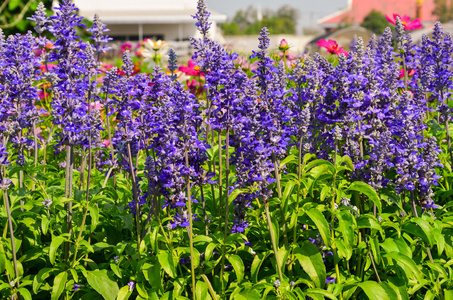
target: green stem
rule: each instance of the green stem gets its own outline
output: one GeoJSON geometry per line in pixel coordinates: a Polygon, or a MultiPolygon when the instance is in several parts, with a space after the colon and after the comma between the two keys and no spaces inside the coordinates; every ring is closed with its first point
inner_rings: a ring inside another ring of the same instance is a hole
{"type": "MultiPolygon", "coordinates": [[[[218,200],[219,198],[218,204],[219,202],[219,222],[218,227],[220,232],[222,221],[222,210],[223,206],[222,199],[222,147],[221,136],[221,132],[219,131],[218,135],[219,155],[219,196],[218,200]]],[[[222,269],[221,272],[222,274],[222,269]]]]}
{"type": "Polygon", "coordinates": [[[270,216],[269,208],[269,204],[266,200],[265,203],[265,209],[266,217],[269,229],[274,254],[279,278],[280,282],[283,282],[283,277],[281,267],[278,258],[277,253],[278,255],[278,249],[275,236],[274,237],[274,233],[272,229],[272,224],[270,216]]]}
{"type": "MultiPolygon", "coordinates": [[[[333,186],[334,190],[331,201],[331,233],[332,241],[333,241],[335,237],[334,230],[334,226],[333,226],[335,218],[335,214],[336,192],[336,178],[337,158],[338,146],[338,142],[335,142],[334,164],[335,172],[333,178],[333,186]]],[[[335,270],[337,279],[337,283],[341,284],[341,280],[338,262],[336,262],[337,252],[336,248],[333,249],[334,254],[334,258],[335,270]]],[[[343,295],[340,291],[340,299],[343,299],[343,295]]]]}
{"type": "MultiPolygon", "coordinates": [[[[137,240],[137,245],[138,259],[140,262],[140,255],[141,257],[140,250],[141,237],[140,234],[140,209],[138,201],[137,189],[137,185],[135,175],[135,173],[131,151],[130,144],[131,143],[127,142],[127,149],[129,164],[131,175],[132,182],[133,186],[133,196],[135,207],[135,220],[137,240]]],[[[127,132],[127,128],[126,126],[126,130],[127,132]]]]}
{"type": "MultiPolygon", "coordinates": [[[[19,275],[18,271],[16,254],[15,243],[14,233],[12,221],[11,211],[8,198],[7,192],[6,188],[3,192],[3,196],[7,214],[9,231],[10,232],[11,248],[12,252],[14,269],[16,281],[16,286],[18,289],[20,284],[19,279],[19,275]]],[[[4,178],[0,178],[1,181],[4,178]]]]}
{"type": "MultiPolygon", "coordinates": [[[[193,231],[192,208],[191,194],[190,183],[190,175],[188,174],[186,178],[187,182],[187,201],[188,207],[189,229],[189,241],[191,260],[190,259],[191,265],[192,290],[193,300],[196,300],[196,279],[194,261],[195,260],[193,242],[193,231]]],[[[185,153],[185,158],[186,168],[189,169],[189,165],[188,152],[187,146],[186,144],[184,149],[185,153]]]]}
{"type": "MultiPolygon", "coordinates": [[[[279,162],[278,164],[274,151],[272,154],[272,158],[274,166],[274,170],[277,186],[277,191],[280,202],[282,201],[282,196],[280,179],[279,170],[279,162]]],[[[280,214],[282,226],[285,247],[288,248],[288,240],[286,228],[286,221],[285,217],[286,209],[285,210],[286,204],[281,203],[280,208],[280,214]]]]}
{"type": "MultiPolygon", "coordinates": [[[[224,293],[225,289],[223,278],[223,273],[225,264],[226,250],[226,243],[228,232],[228,226],[229,204],[229,132],[230,128],[228,127],[227,126],[226,133],[226,167],[225,171],[226,175],[225,202],[225,214],[224,219],[225,217],[224,223],[225,221],[224,228],[224,238],[222,250],[221,266],[220,275],[220,279],[222,283],[222,294],[224,293]]],[[[219,140],[219,145],[221,145],[220,141],[219,140]]]]}

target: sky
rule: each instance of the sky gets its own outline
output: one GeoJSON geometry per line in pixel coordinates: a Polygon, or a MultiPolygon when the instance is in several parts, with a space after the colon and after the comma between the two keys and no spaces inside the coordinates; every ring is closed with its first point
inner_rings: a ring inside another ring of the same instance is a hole
{"type": "Polygon", "coordinates": [[[208,10],[211,9],[224,13],[230,18],[232,18],[238,10],[245,10],[248,6],[252,5],[256,7],[260,6],[262,10],[267,8],[275,10],[284,5],[287,4],[299,10],[300,19],[298,23],[298,32],[301,32],[302,27],[310,27],[310,25],[316,26],[318,19],[346,7],[348,0],[259,0],[261,1],[253,0],[205,0],[208,10]]]}

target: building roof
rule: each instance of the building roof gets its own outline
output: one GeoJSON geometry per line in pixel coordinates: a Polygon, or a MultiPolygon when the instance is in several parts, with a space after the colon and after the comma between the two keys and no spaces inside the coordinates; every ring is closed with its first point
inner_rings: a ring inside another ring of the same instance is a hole
{"type": "MultiPolygon", "coordinates": [[[[362,0],[348,0],[348,4],[346,8],[329,15],[318,20],[318,24],[327,27],[337,26],[339,24],[360,24],[368,14],[373,10],[379,11],[385,15],[391,16],[395,13],[401,15],[406,14],[412,18],[415,18],[416,14],[416,0],[374,0],[370,1],[362,0]]],[[[425,0],[422,2],[421,17],[421,22],[433,22],[437,20],[437,17],[432,13],[435,7],[434,0],[425,0]]]]}
{"type": "MultiPolygon", "coordinates": [[[[79,8],[80,15],[89,19],[93,18],[94,14],[98,14],[102,22],[108,24],[164,24],[187,23],[194,23],[195,21],[191,16],[196,14],[197,0],[104,0],[74,0],[75,5],[79,8]]],[[[211,15],[210,20],[217,22],[225,22],[227,19],[227,15],[217,12],[210,11],[211,15]]]]}

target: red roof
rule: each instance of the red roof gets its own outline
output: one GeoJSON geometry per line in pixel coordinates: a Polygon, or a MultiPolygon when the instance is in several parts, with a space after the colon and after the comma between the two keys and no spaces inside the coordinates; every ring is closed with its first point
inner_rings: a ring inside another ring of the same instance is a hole
{"type": "MultiPolygon", "coordinates": [[[[342,23],[346,23],[350,24],[361,23],[365,17],[374,9],[386,15],[391,16],[395,13],[401,15],[407,14],[410,18],[416,18],[416,0],[348,0],[348,7],[335,13],[318,20],[318,23],[322,25],[330,25],[342,23]]],[[[421,22],[433,22],[437,20],[437,16],[432,14],[435,6],[434,4],[434,0],[425,0],[422,2],[421,17],[421,22]]]]}

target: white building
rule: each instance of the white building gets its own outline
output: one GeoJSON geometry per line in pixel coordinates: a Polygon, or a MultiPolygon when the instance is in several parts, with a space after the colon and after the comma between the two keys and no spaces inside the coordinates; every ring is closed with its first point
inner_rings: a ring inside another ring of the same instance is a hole
{"type": "MultiPolygon", "coordinates": [[[[185,41],[191,36],[196,35],[195,21],[191,16],[196,14],[197,0],[74,0],[75,5],[79,8],[80,15],[90,20],[93,19],[94,14],[98,14],[101,20],[111,30],[108,34],[116,40],[123,40],[136,41],[148,38],[177,41],[185,41]]],[[[211,14],[209,21],[212,22],[212,38],[217,39],[221,37],[217,31],[217,23],[225,22],[228,17],[224,14],[212,11],[208,9],[211,14]]]]}

